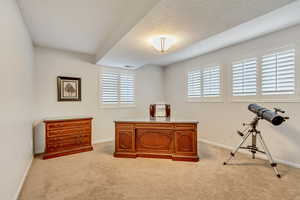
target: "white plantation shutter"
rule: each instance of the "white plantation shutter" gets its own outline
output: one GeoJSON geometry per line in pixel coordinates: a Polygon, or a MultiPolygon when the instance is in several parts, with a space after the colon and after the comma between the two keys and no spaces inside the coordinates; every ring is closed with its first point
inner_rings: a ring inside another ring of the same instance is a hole
{"type": "Polygon", "coordinates": [[[187,84],[188,90],[188,97],[191,98],[200,97],[202,96],[201,81],[201,70],[193,70],[195,71],[188,72],[188,80],[187,84]]]}
{"type": "Polygon", "coordinates": [[[101,97],[103,105],[104,104],[117,104],[119,100],[118,99],[118,82],[119,76],[117,73],[111,72],[106,72],[101,74],[101,85],[102,93],[101,97]]]}
{"type": "Polygon", "coordinates": [[[219,66],[214,66],[212,67],[202,68],[188,72],[187,77],[188,77],[187,82],[187,97],[192,100],[194,97],[194,100],[205,101],[209,99],[209,101],[211,100],[213,101],[217,99],[215,98],[210,98],[213,97],[217,97],[217,98],[221,97],[221,88],[220,84],[221,78],[221,71],[219,66]]]}
{"type": "Polygon", "coordinates": [[[134,89],[134,75],[132,74],[121,74],[120,77],[120,103],[131,103],[131,104],[135,102],[134,89]]]}
{"type": "Polygon", "coordinates": [[[263,55],[262,62],[262,82],[261,80],[262,94],[267,95],[290,94],[294,94],[295,92],[295,49],[290,50],[278,52],[264,56],[263,55]]]}
{"type": "Polygon", "coordinates": [[[219,66],[215,66],[215,67],[204,68],[203,71],[202,76],[203,74],[203,97],[216,97],[220,96],[220,68],[219,66]]]}
{"type": "Polygon", "coordinates": [[[256,58],[251,58],[253,59],[248,59],[246,60],[233,63],[232,68],[232,95],[235,96],[245,96],[256,95],[257,87],[256,78],[257,74],[256,72],[257,62],[256,58]]]}
{"type": "Polygon", "coordinates": [[[100,77],[101,85],[101,100],[103,104],[121,105],[124,104],[134,104],[135,102],[135,96],[134,89],[135,91],[134,82],[135,77],[134,73],[119,72],[111,71],[107,70],[102,73],[100,77]]]}

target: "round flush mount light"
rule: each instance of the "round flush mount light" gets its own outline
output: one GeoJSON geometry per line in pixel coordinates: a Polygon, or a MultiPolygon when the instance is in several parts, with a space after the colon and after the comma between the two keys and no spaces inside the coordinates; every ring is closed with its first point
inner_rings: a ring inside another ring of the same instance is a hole
{"type": "Polygon", "coordinates": [[[151,45],[158,51],[162,53],[166,52],[176,41],[177,40],[173,37],[164,35],[160,35],[155,37],[150,40],[151,45]]]}

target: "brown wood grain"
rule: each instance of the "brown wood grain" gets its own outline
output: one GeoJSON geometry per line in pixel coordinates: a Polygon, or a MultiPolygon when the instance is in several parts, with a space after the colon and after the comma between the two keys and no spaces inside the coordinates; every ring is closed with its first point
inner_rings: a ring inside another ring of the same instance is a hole
{"type": "Polygon", "coordinates": [[[115,151],[114,156],[121,158],[134,158],[138,157],[155,158],[166,158],[178,161],[190,161],[197,162],[199,159],[197,151],[197,123],[152,123],[119,122],[115,122],[115,151]]]}
{"type": "Polygon", "coordinates": [[[53,158],[66,155],[87,151],[91,151],[93,148],[91,144],[92,124],[92,118],[83,118],[79,119],[53,120],[48,120],[44,121],[46,130],[45,139],[46,140],[45,151],[43,158],[46,159],[53,158]]]}

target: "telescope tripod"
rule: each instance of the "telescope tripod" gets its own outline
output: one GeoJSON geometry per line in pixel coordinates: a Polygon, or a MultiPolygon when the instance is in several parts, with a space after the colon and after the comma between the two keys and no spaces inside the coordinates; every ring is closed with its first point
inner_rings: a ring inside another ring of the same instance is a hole
{"type": "Polygon", "coordinates": [[[257,126],[260,119],[262,119],[262,118],[257,116],[248,124],[243,124],[243,125],[248,127],[242,131],[237,131],[237,132],[242,138],[242,139],[241,143],[237,146],[235,150],[230,153],[230,157],[223,163],[224,165],[228,164],[231,159],[235,156],[239,149],[245,149],[249,150],[252,154],[252,158],[255,159],[255,154],[258,152],[265,154],[266,154],[267,158],[277,177],[280,178],[281,176],[278,171],[277,167],[277,163],[275,163],[269,150],[262,136],[260,131],[256,129],[257,126]],[[245,147],[242,145],[246,142],[247,138],[251,135],[252,137],[252,144],[245,147]],[[257,142],[257,138],[258,138],[264,150],[264,151],[259,150],[256,144],[257,142]]]}

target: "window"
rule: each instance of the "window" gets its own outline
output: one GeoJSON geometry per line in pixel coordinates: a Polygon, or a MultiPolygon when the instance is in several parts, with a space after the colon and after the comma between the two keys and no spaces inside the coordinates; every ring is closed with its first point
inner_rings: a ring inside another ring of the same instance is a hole
{"type": "Polygon", "coordinates": [[[134,81],[135,77],[134,73],[125,72],[107,71],[104,70],[100,77],[101,87],[101,98],[102,104],[107,105],[113,105],[117,106],[134,104],[135,102],[134,85],[134,81]]]}
{"type": "Polygon", "coordinates": [[[262,57],[261,70],[261,87],[262,95],[272,95],[291,94],[295,94],[295,50],[293,49],[291,50],[283,51],[270,54],[262,57]]]}
{"type": "Polygon", "coordinates": [[[288,49],[284,49],[278,50],[260,57],[260,62],[258,62],[256,58],[246,59],[242,61],[234,62],[232,65],[232,101],[256,101],[267,102],[298,101],[300,100],[299,95],[297,92],[295,59],[296,53],[295,49],[288,49]]]}
{"type": "Polygon", "coordinates": [[[102,103],[105,104],[117,104],[119,100],[118,99],[118,79],[119,75],[117,73],[113,73],[105,72],[107,73],[103,73],[101,78],[102,84],[102,103]]]}
{"type": "Polygon", "coordinates": [[[203,97],[216,97],[220,96],[220,70],[219,66],[215,66],[217,67],[213,67],[205,68],[203,70],[203,97]]]}
{"type": "Polygon", "coordinates": [[[201,78],[201,70],[193,70],[195,71],[188,72],[188,97],[190,98],[201,97],[202,95],[201,87],[202,83],[201,78]]]}
{"type": "Polygon", "coordinates": [[[220,67],[218,66],[212,66],[214,67],[209,67],[201,69],[198,69],[188,72],[187,77],[187,96],[189,100],[206,100],[211,99],[214,97],[220,97],[221,93],[220,82],[220,67]]]}
{"type": "Polygon", "coordinates": [[[129,103],[131,104],[135,102],[134,91],[134,75],[132,74],[121,74],[120,77],[120,103],[129,103]]]}
{"type": "Polygon", "coordinates": [[[257,75],[256,70],[257,66],[257,62],[256,58],[251,58],[253,59],[249,59],[237,62],[234,62],[232,66],[232,95],[235,96],[251,96],[256,95],[257,91],[257,78],[256,80],[257,75]]]}

